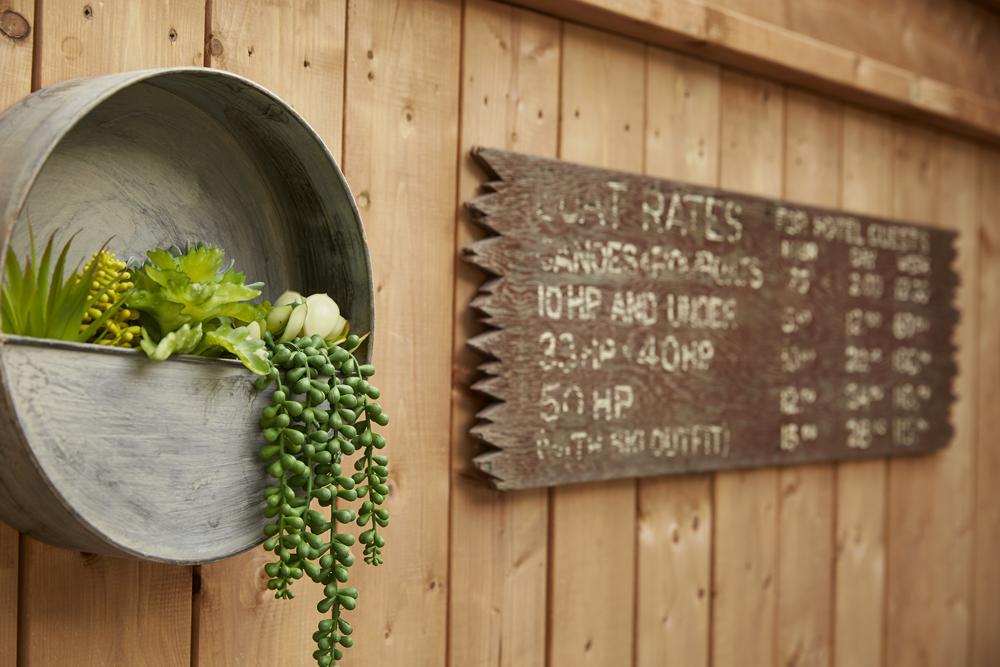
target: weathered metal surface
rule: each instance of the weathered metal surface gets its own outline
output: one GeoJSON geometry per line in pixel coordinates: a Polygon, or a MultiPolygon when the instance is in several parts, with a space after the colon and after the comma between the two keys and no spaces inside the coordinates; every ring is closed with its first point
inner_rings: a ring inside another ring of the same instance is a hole
{"type": "MultiPolygon", "coordinates": [[[[121,258],[197,238],[224,249],[251,281],[265,281],[264,297],[272,300],[286,289],[330,293],[358,333],[373,330],[374,312],[371,267],[360,216],[342,173],[318,137],[288,105],[254,83],[224,72],[198,67],[133,72],[69,81],[36,91],[0,116],[0,263],[10,245],[22,259],[28,247],[28,217],[36,239],[46,239],[55,229],[57,248],[79,229],[70,256],[91,252],[111,237],[109,248],[121,258]]],[[[236,362],[151,362],[138,352],[1,337],[0,520],[54,545],[90,552],[172,562],[208,562],[237,553],[261,542],[263,470],[254,456],[259,444],[259,411],[250,373],[236,362]]]]}
{"type": "Polygon", "coordinates": [[[508,489],[657,474],[912,454],[947,446],[953,430],[948,421],[955,367],[951,337],[958,315],[952,304],[958,278],[950,267],[956,233],[480,147],[472,152],[495,181],[485,184],[487,193],[467,203],[480,223],[497,234],[467,247],[467,259],[500,277],[486,282],[472,305],[494,329],[469,342],[497,359],[481,367],[490,376],[473,386],[497,400],[482,411],[473,433],[497,449],[473,460],[498,488],[508,489]]]}

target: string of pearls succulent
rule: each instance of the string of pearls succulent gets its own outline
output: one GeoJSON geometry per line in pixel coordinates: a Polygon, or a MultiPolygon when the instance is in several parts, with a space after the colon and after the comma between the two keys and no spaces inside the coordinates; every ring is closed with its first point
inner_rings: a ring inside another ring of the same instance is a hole
{"type": "Polygon", "coordinates": [[[266,443],[258,452],[275,484],[264,490],[266,526],[264,548],[278,558],[265,566],[269,587],[279,599],[293,598],[292,582],[305,576],[324,586],[323,598],[316,607],[324,617],[313,636],[318,648],[312,655],[320,666],[336,665],[352,642],[353,627],[342,617],[342,610],[355,610],[358,591],[346,585],[354,558],[351,552],[356,537],[338,527],[352,523],[366,528],[357,539],[363,545],[366,564],[381,565],[385,538],[377,530],[388,525],[388,511],[380,507],[388,493],[388,458],[376,452],[385,446],[385,438],[373,432],[373,425],[386,426],[388,418],[376,402],[381,392],[367,381],[375,372],[371,365],[359,364],[352,354],[362,341],[357,335],[333,336],[347,331],[338,309],[334,318],[324,299],[303,300],[297,295],[284,305],[293,306],[267,322],[267,330],[263,334],[271,370],[255,382],[261,392],[276,384],[270,403],[263,409],[260,423],[266,443]],[[319,330],[333,319],[325,334],[299,335],[320,319],[319,330]],[[336,508],[337,501],[351,502],[364,498],[359,510],[336,508]],[[346,458],[355,455],[353,476],[345,473],[346,458]],[[321,508],[333,507],[329,520],[324,512],[310,508],[314,498],[321,508]],[[302,308],[302,322],[291,321],[291,315],[302,308]],[[323,318],[305,319],[310,307],[323,318]],[[285,331],[276,341],[276,332],[285,331]]]}

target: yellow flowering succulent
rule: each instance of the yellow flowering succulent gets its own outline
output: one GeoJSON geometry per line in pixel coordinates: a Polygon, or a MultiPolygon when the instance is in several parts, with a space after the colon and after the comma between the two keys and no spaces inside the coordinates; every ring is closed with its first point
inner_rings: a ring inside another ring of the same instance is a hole
{"type": "MultiPolygon", "coordinates": [[[[97,268],[90,290],[90,297],[100,294],[98,300],[84,315],[80,330],[84,330],[122,299],[127,291],[133,288],[134,283],[130,282],[131,274],[126,271],[126,263],[115,258],[114,254],[107,251],[102,251],[93,255],[93,259],[85,266],[84,273],[97,261],[97,268]]],[[[120,306],[112,316],[104,320],[88,342],[117,347],[134,348],[133,341],[140,336],[140,326],[129,323],[139,318],[139,312],[120,306]]],[[[83,274],[77,274],[77,280],[83,279],[83,274]]]]}

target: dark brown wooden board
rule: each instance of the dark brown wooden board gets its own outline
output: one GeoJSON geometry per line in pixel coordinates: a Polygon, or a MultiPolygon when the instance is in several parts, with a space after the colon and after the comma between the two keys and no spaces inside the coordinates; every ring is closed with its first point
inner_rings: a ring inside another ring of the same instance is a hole
{"type": "Polygon", "coordinates": [[[472,149],[491,180],[482,195],[468,202],[476,220],[494,234],[465,248],[468,260],[499,277],[487,281],[471,304],[494,329],[468,342],[495,359],[481,365],[488,377],[473,386],[494,399],[471,432],[492,447],[472,461],[498,489],[516,489],[625,477],[922,453],[947,446],[953,432],[949,420],[955,364],[951,336],[959,315],[955,309],[954,232],[806,206],[489,148],[472,149]]]}

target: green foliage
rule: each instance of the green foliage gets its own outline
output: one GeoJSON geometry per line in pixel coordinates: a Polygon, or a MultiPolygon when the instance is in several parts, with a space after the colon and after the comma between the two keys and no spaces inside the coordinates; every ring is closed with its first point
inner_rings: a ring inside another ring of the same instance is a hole
{"type": "Polygon", "coordinates": [[[320,622],[313,638],[318,647],[313,656],[321,667],[335,664],[352,644],[352,627],[342,616],[342,611],[355,609],[358,590],[340,585],[347,583],[354,560],[349,548],[356,542],[352,534],[338,531],[338,524],[354,523],[365,528],[358,540],[363,545],[366,564],[381,565],[385,539],[377,530],[388,525],[388,511],[379,507],[388,493],[388,458],[375,452],[385,447],[385,439],[372,431],[373,424],[384,426],[389,422],[379,405],[369,400],[379,398],[379,390],[367,381],[375,369],[369,365],[360,365],[349,351],[357,348],[361,340],[354,334],[336,345],[317,336],[296,338],[286,343],[275,343],[270,333],[264,333],[271,369],[256,381],[256,389],[263,391],[276,384],[270,404],[263,409],[260,424],[265,442],[258,454],[275,484],[264,491],[266,526],[264,547],[278,558],[265,566],[269,587],[279,599],[293,598],[292,582],[304,576],[324,585],[323,599],[317,605],[318,612],[331,615],[320,622]],[[359,511],[336,508],[337,499],[348,502],[364,499],[359,511]],[[313,498],[321,507],[332,508],[332,522],[321,512],[310,508],[313,498]],[[353,463],[354,475],[345,474],[346,457],[360,453],[353,463]]]}
{"type": "Polygon", "coordinates": [[[135,290],[128,300],[128,305],[144,314],[141,346],[154,360],[164,360],[172,354],[191,353],[214,357],[228,352],[237,357],[253,372],[262,375],[269,370],[263,340],[252,336],[249,327],[237,325],[261,319],[266,313],[264,307],[246,302],[259,296],[260,292],[256,285],[246,285],[243,274],[223,266],[225,251],[196,242],[183,253],[175,247],[150,251],[146,264],[136,269],[135,290]]]}
{"type": "Polygon", "coordinates": [[[225,317],[245,321],[253,321],[257,313],[252,305],[244,302],[259,296],[261,291],[245,286],[243,274],[231,269],[223,273],[216,272],[223,265],[224,253],[220,248],[194,248],[187,254],[176,258],[160,248],[146,253],[151,261],[136,278],[136,292],[129,301],[130,305],[152,316],[158,324],[162,336],[187,324],[192,325],[218,317],[225,317]]]}
{"type": "Polygon", "coordinates": [[[84,316],[112,286],[110,283],[91,297],[90,291],[99,267],[97,262],[91,263],[80,279],[75,275],[80,263],[64,281],[66,256],[76,233],[65,243],[53,267],[51,263],[55,231],[49,238],[39,263],[36,257],[34,238],[29,224],[30,256],[22,271],[15,253],[9,247],[6,262],[6,277],[0,296],[0,312],[3,333],[44,338],[85,342],[95,334],[100,326],[118,310],[124,300],[117,301],[87,327],[82,326],[84,316]]]}
{"type": "Polygon", "coordinates": [[[269,371],[270,367],[264,341],[259,338],[252,337],[247,327],[234,327],[228,324],[221,324],[213,331],[206,331],[202,340],[200,348],[194,353],[206,356],[206,352],[214,350],[224,350],[242,360],[249,369],[260,375],[264,375],[269,371]]]}
{"type": "Polygon", "coordinates": [[[156,361],[164,361],[173,354],[190,354],[194,352],[203,336],[201,324],[199,323],[193,328],[186,324],[162,337],[158,343],[153,343],[144,327],[142,331],[142,337],[140,345],[150,358],[156,361]]]}

